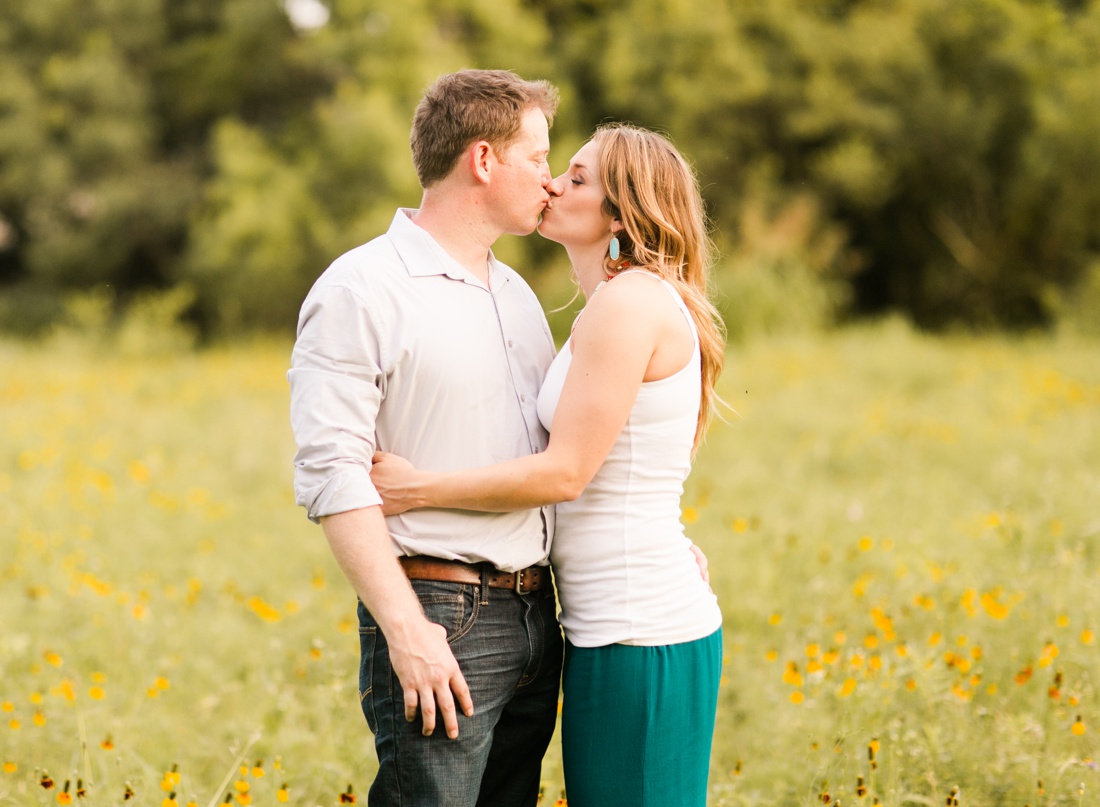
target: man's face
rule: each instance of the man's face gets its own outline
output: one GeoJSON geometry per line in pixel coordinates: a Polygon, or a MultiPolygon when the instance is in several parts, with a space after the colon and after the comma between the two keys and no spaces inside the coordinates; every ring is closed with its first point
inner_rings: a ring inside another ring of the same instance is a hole
{"type": "Polygon", "coordinates": [[[547,160],[550,146],[547,120],[541,110],[533,108],[525,112],[517,141],[497,156],[496,170],[493,175],[495,215],[503,232],[516,235],[527,235],[534,230],[550,197],[545,186],[552,180],[547,160]]]}

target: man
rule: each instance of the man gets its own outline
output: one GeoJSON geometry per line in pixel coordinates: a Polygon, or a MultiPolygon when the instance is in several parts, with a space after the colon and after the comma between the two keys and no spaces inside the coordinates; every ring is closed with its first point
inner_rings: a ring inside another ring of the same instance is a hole
{"type": "Polygon", "coordinates": [[[559,97],[547,82],[528,82],[507,71],[463,71],[442,77],[426,92],[415,113],[410,142],[423,196],[419,210],[398,210],[388,233],[338,258],[318,280],[303,304],[291,369],[291,415],[297,443],[295,497],[322,526],[332,551],[359,597],[361,647],[360,700],[375,737],[380,769],[368,796],[374,805],[535,805],[542,759],[555,725],[562,647],[547,561],[553,509],[501,514],[423,510],[384,519],[369,473],[375,449],[396,452],[423,468],[446,469],[483,465],[545,449],[547,437],[536,416],[536,395],[555,348],[538,300],[518,275],[493,257],[489,247],[504,233],[530,234],[552,194],[548,131],[559,97]]]}

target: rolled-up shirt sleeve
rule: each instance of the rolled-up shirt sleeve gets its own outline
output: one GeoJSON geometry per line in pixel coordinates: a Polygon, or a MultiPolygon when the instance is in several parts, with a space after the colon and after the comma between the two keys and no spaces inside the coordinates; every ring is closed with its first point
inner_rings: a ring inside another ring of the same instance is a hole
{"type": "Polygon", "coordinates": [[[382,500],[369,477],[376,442],[376,419],[386,386],[380,325],[362,298],[342,285],[315,288],[303,303],[289,372],[291,423],[298,449],[294,461],[294,489],[297,504],[304,507],[310,520],[317,521],[324,516],[382,504],[382,500]]]}

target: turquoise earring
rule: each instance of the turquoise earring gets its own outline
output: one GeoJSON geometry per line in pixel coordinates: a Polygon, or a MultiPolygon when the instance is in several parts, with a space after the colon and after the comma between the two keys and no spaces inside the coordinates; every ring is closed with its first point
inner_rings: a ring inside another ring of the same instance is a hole
{"type": "Polygon", "coordinates": [[[616,261],[619,259],[620,251],[620,245],[617,236],[613,235],[609,245],[609,256],[612,261],[616,261]]]}

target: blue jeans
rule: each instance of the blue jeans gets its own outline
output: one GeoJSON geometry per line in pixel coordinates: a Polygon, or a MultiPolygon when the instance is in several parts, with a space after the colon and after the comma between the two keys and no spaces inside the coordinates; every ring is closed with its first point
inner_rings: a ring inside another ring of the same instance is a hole
{"type": "Polygon", "coordinates": [[[375,738],[379,769],[368,796],[369,807],[535,807],[540,784],[541,762],[556,724],[563,645],[552,585],[521,596],[508,590],[486,588],[484,597],[480,585],[430,581],[411,582],[428,619],[446,627],[450,645],[470,688],[475,714],[470,719],[458,712],[459,738],[450,740],[439,722],[432,736],[423,737],[421,720],[405,721],[403,690],[391,666],[386,640],[371,614],[359,603],[361,657],[359,690],[362,709],[375,738]]]}

